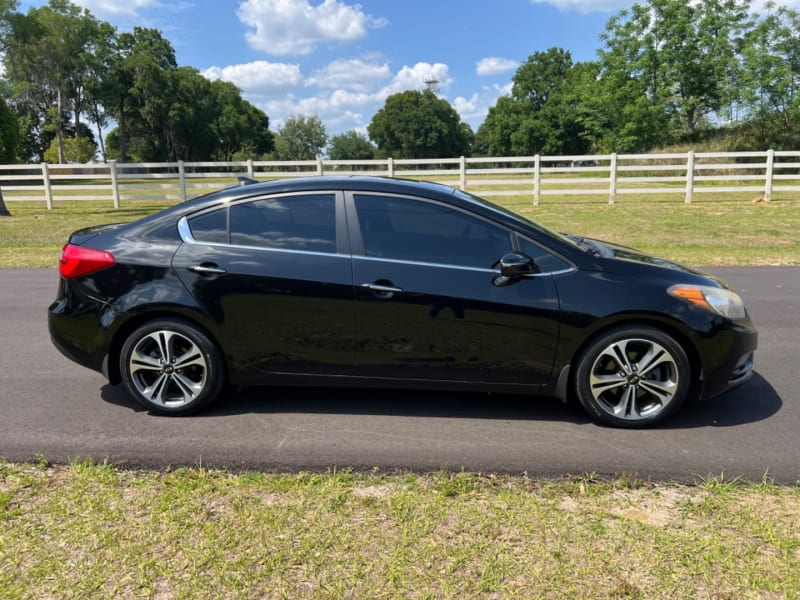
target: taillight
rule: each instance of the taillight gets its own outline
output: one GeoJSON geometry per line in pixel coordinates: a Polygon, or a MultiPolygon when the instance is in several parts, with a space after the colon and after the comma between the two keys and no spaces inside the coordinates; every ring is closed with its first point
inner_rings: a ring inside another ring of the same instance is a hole
{"type": "Polygon", "coordinates": [[[67,279],[71,279],[89,274],[115,264],[115,260],[112,254],[104,251],[68,244],[63,247],[59,268],[61,276],[67,279]]]}

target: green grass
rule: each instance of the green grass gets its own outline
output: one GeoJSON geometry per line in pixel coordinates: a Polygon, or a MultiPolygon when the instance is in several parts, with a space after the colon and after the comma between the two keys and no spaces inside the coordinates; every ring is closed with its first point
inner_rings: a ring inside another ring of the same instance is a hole
{"type": "MultiPolygon", "coordinates": [[[[692,265],[800,265],[800,194],[777,194],[771,203],[751,203],[749,194],[698,195],[688,206],[679,195],[620,196],[613,206],[602,196],[571,197],[543,196],[539,207],[523,197],[493,198],[496,202],[556,230],[610,241],[637,248],[659,256],[692,265]]],[[[59,202],[53,210],[47,210],[42,202],[8,202],[13,218],[0,218],[0,267],[51,267],[56,266],[60,249],[71,231],[94,224],[134,220],[171,204],[167,202],[126,202],[120,210],[114,210],[110,200],[93,202],[59,202]]]]}
{"type": "Polygon", "coordinates": [[[171,472],[127,471],[81,461],[66,467],[50,467],[44,462],[37,466],[0,463],[0,587],[3,598],[507,598],[736,598],[797,597],[800,593],[800,488],[736,484],[713,478],[694,487],[651,484],[633,480],[595,481],[591,476],[561,481],[533,481],[528,478],[441,472],[427,475],[335,472],[324,474],[234,474],[197,468],[171,472]]]}

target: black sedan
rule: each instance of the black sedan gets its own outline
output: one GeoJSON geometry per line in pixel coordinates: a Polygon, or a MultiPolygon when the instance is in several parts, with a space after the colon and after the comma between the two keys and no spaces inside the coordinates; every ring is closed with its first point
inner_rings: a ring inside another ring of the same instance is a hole
{"type": "Polygon", "coordinates": [[[615,245],[554,232],[474,196],[437,184],[368,177],[318,177],[244,185],[197,198],[132,223],[93,227],[73,233],[62,253],[58,294],[48,313],[52,341],[69,359],[103,373],[112,384],[122,382],[136,400],[156,414],[183,415],[205,408],[228,386],[289,384],[501,391],[577,399],[596,421],[623,427],[648,427],[675,413],[686,400],[716,395],[750,379],[758,336],[740,297],[720,280],[694,270],[615,245]]]}

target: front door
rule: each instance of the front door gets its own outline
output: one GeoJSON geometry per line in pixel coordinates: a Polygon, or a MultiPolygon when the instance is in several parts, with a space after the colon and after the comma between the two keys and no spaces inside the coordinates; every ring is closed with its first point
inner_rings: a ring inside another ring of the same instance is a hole
{"type": "Polygon", "coordinates": [[[356,300],[357,371],[362,376],[470,382],[486,381],[538,385],[544,383],[551,373],[558,335],[558,301],[552,277],[544,275],[501,285],[494,264],[513,247],[511,233],[499,225],[458,209],[421,199],[356,193],[349,202],[349,219],[357,223],[356,233],[363,241],[363,254],[352,257],[356,300]]]}

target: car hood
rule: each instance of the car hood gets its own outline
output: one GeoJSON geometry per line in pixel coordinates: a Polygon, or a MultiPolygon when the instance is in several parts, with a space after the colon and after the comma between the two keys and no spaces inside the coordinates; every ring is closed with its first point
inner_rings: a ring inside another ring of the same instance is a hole
{"type": "Polygon", "coordinates": [[[591,239],[584,239],[588,244],[595,247],[600,258],[605,268],[611,271],[615,271],[615,265],[622,261],[629,265],[633,263],[644,268],[651,267],[703,278],[711,281],[724,288],[729,288],[728,284],[723,280],[702,270],[690,267],[659,257],[653,256],[631,248],[603,241],[591,239]]]}

